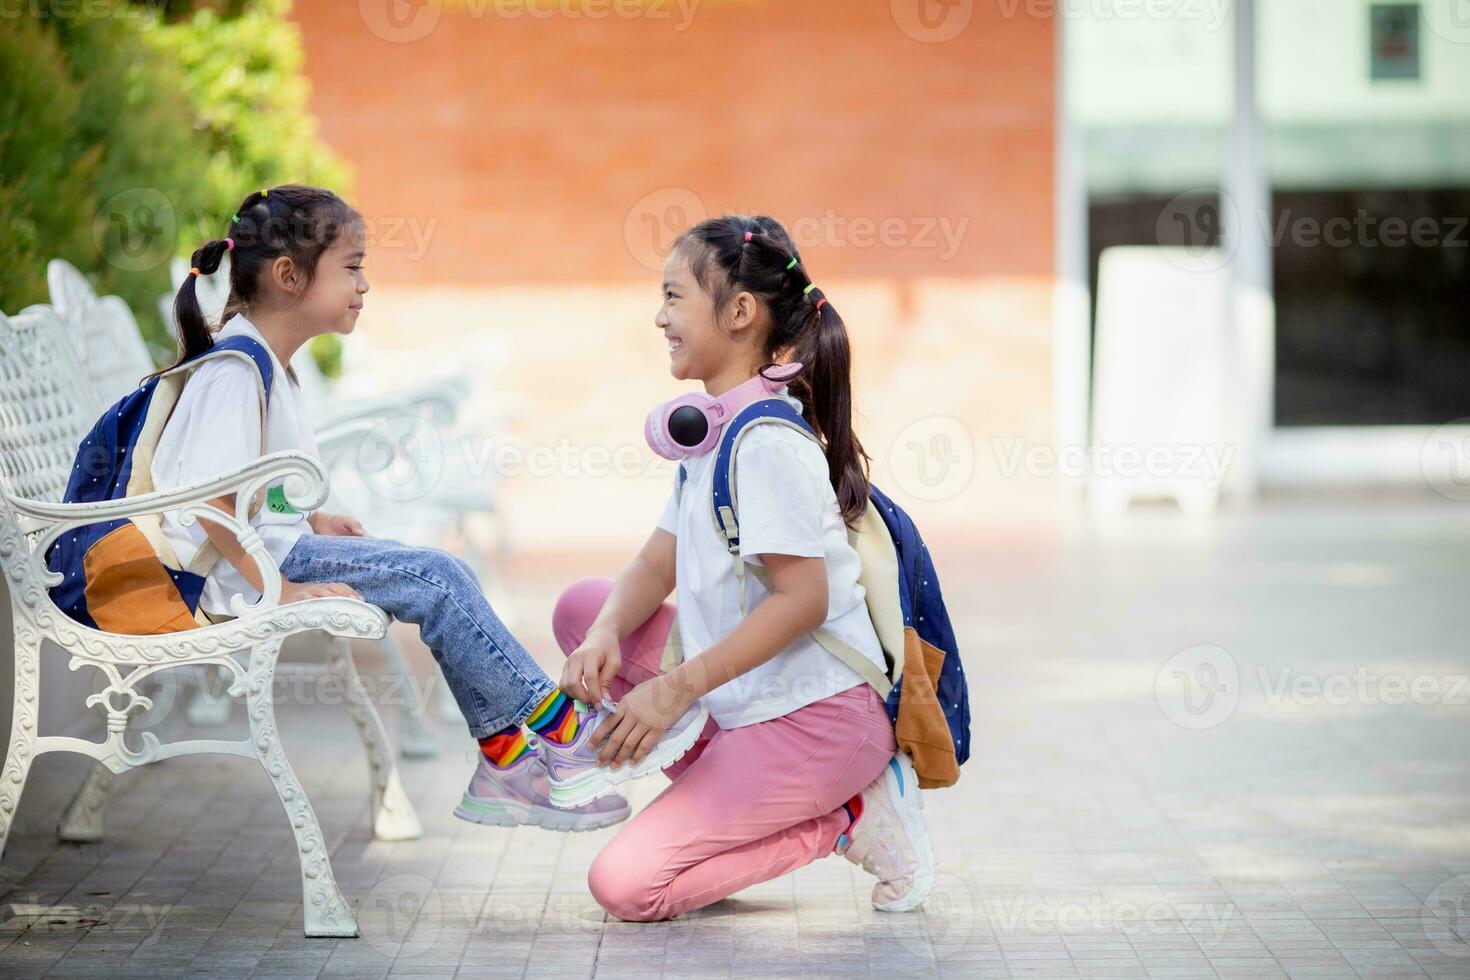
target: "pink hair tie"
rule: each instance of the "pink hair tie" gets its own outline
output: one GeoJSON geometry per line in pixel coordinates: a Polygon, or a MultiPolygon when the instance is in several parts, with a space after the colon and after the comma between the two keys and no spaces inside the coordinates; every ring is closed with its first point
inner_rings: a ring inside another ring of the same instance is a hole
{"type": "Polygon", "coordinates": [[[753,237],[753,232],[747,230],[744,234],[744,241],[748,242],[752,241],[753,237]]]}
{"type": "Polygon", "coordinates": [[[227,246],[227,250],[232,252],[235,246],[235,241],[231,238],[227,237],[225,240],[227,246]]]}

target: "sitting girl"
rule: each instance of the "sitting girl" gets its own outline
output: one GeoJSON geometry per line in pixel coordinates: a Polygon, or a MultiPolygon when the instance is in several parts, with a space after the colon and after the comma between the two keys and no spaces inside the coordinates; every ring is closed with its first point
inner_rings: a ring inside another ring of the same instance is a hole
{"type": "MultiPolygon", "coordinates": [[[[157,489],[169,489],[222,474],[268,453],[292,450],[317,453],[296,380],[284,368],[302,346],[318,335],[353,331],[369,288],[364,271],[364,223],[359,215],[330,190],[285,184],[253,193],[243,199],[224,239],[207,243],[193,254],[191,271],[175,301],[183,364],[228,337],[248,337],[269,350],[274,381],[263,405],[260,374],[243,358],[217,356],[193,369],[158,441],[150,472],[157,489]],[[196,295],[196,275],[216,272],[227,252],[231,256],[230,295],[220,328],[207,324],[196,295]]],[[[561,830],[583,830],[617,823],[629,813],[626,801],[615,795],[568,810],[550,807],[547,767],[538,745],[555,746],[576,739],[580,715],[493,612],[469,566],[445,552],[370,537],[359,522],[343,514],[297,512],[276,486],[251,522],[282,574],[281,602],[331,595],[358,597],[419,628],[481,749],[475,774],[455,815],[473,822],[496,825],[535,824],[561,830]]],[[[199,607],[208,615],[229,615],[232,595],[252,601],[261,593],[260,571],[231,533],[207,520],[183,524],[175,512],[165,516],[162,531],[185,568],[211,543],[220,555],[206,577],[199,607]]],[[[210,502],[233,514],[233,495],[210,502]]]]}
{"type": "MultiPolygon", "coordinates": [[[[565,785],[615,781],[624,763],[647,767],[647,756],[684,734],[692,704],[704,703],[711,716],[687,755],[667,768],[674,782],[602,849],[589,871],[590,890],[604,909],[625,920],[658,920],[699,908],[836,851],[876,875],[872,904],[887,911],[916,908],[932,886],[935,862],[908,756],[896,752],[893,726],[875,690],[810,635],[819,628],[883,667],[883,654],[858,581],[859,563],[845,532],[869,504],[864,454],[851,426],[848,339],[842,319],[807,276],[785,230],[771,217],[726,216],[701,223],[680,237],[664,268],[663,303],[654,321],[666,341],[673,377],[700,381],[711,398],[726,401],[724,420],[755,398],[785,397],[821,435],[822,446],[787,425],[754,425],[738,442],[734,497],[739,503],[739,554],[753,574],[740,576],[713,522],[710,505],[717,436],[685,440],[683,471],[655,531],[617,580],[587,579],[568,587],[555,608],[553,630],[567,657],[560,689],[583,701],[604,703],[585,738],[608,768],[569,774],[565,785]],[[676,623],[684,662],[663,672],[665,643],[676,623]],[[675,590],[678,606],[663,602],[675,590]]],[[[565,763],[552,754],[553,774],[565,763]]]]}

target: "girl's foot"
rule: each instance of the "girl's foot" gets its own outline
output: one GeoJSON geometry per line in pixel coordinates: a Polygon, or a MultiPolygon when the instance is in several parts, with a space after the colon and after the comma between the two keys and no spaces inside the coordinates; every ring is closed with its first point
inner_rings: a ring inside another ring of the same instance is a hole
{"type": "Polygon", "coordinates": [[[617,707],[609,701],[594,709],[578,702],[579,717],[576,735],[570,742],[562,744],[538,738],[540,749],[545,754],[550,776],[550,802],[557,807],[572,808],[581,806],[611,791],[614,785],[659,771],[681,758],[700,736],[708,716],[707,709],[698,701],[673,723],[658,742],[638,764],[627,762],[615,769],[598,765],[598,751],[589,747],[588,742],[605,718],[614,713],[617,707]]]}
{"type": "Polygon", "coordinates": [[[837,852],[879,878],[871,894],[872,906],[881,911],[907,911],[919,907],[933,887],[937,860],[922,812],[923,804],[912,764],[906,753],[898,752],[879,776],[846,806],[853,814],[853,822],[838,841],[837,852]]]}
{"type": "Polygon", "coordinates": [[[504,768],[495,765],[483,755],[461,802],[454,812],[456,816],[470,822],[494,826],[534,825],[551,830],[576,832],[592,830],[613,825],[626,819],[631,811],[628,802],[620,795],[612,794],[570,810],[550,806],[550,782],[546,764],[540,752],[531,751],[504,768]]]}

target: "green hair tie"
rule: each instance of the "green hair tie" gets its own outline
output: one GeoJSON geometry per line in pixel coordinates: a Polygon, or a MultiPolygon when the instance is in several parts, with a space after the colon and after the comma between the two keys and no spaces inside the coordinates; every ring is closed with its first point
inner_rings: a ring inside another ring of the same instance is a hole
{"type": "Polygon", "coordinates": [[[231,219],[231,223],[238,223],[240,219],[238,214],[234,214],[231,219]]]}
{"type": "Polygon", "coordinates": [[[798,263],[798,259],[795,255],[793,257],[786,267],[787,272],[788,271],[794,268],[798,263]]]}
{"type": "Polygon", "coordinates": [[[803,289],[803,295],[809,294],[812,290],[816,288],[813,282],[803,289]]]}

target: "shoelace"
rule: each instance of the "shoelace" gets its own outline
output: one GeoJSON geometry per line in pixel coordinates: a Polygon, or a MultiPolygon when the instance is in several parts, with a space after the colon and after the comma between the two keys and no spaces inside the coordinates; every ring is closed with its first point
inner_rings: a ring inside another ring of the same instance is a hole
{"type": "MultiPolygon", "coordinates": [[[[587,703],[574,699],[574,709],[578,714],[580,727],[582,718],[595,713],[595,708],[587,703]]],[[[526,729],[526,736],[527,744],[534,750],[540,748],[544,741],[534,730],[526,729]]],[[[601,701],[599,706],[611,713],[615,713],[618,709],[617,703],[604,697],[601,701]]]]}

